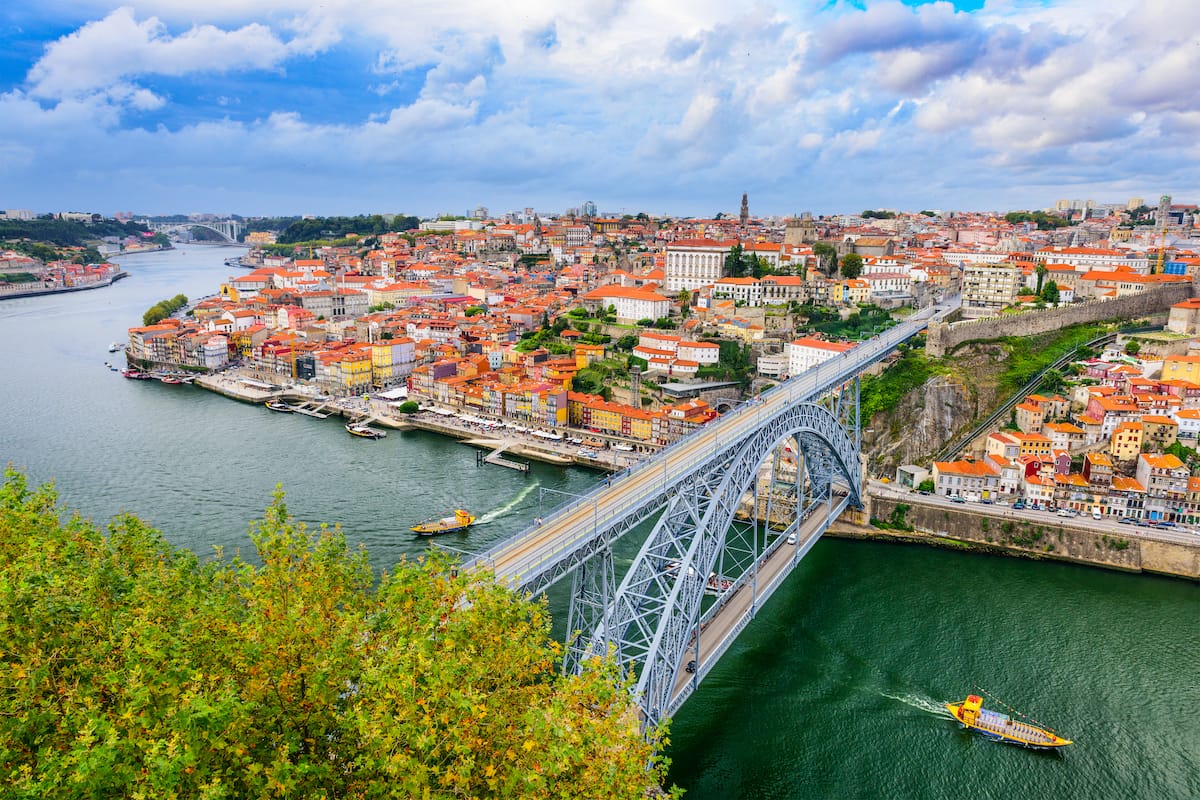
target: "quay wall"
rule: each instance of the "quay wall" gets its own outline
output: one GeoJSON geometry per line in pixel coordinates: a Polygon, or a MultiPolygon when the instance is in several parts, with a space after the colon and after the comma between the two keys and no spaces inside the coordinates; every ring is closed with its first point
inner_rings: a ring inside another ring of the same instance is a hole
{"type": "Polygon", "coordinates": [[[40,296],[89,290],[108,287],[120,279],[128,277],[129,273],[121,271],[106,279],[76,286],[47,288],[40,284],[34,288],[26,289],[18,288],[26,284],[14,284],[14,288],[0,289],[0,300],[40,296]]]}
{"type": "Polygon", "coordinates": [[[1195,292],[1194,283],[1174,283],[1152,288],[1136,294],[1109,300],[1092,300],[1056,308],[949,323],[931,322],[928,328],[926,340],[926,353],[934,357],[942,357],[963,343],[974,340],[991,340],[1008,336],[1028,336],[1052,332],[1071,325],[1109,320],[1126,320],[1167,311],[1172,305],[1191,298],[1195,292]]]}
{"type": "Polygon", "coordinates": [[[1055,518],[1051,521],[1025,518],[1003,507],[989,507],[985,510],[962,505],[953,509],[907,501],[904,519],[914,530],[879,529],[869,524],[868,514],[878,519],[889,520],[900,501],[872,496],[867,512],[846,511],[826,534],[837,537],[902,541],[1035,559],[1049,559],[1129,572],[1142,572],[1200,581],[1200,536],[1195,544],[1177,543],[1139,536],[1136,530],[1115,534],[1089,529],[1090,518],[1055,518]]]}

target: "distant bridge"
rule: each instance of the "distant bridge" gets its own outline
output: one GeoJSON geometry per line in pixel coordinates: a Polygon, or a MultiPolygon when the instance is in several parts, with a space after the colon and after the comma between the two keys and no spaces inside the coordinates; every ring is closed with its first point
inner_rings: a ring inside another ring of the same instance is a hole
{"type": "Polygon", "coordinates": [[[243,225],[238,221],[232,219],[211,223],[189,222],[152,222],[144,219],[141,223],[147,225],[152,231],[170,234],[196,227],[204,228],[220,235],[225,241],[236,243],[244,229],[243,225]]]}

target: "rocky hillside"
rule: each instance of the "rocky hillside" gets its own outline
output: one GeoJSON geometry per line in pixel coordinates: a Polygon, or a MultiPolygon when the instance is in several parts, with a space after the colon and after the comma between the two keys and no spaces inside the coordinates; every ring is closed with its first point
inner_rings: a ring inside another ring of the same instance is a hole
{"type": "Polygon", "coordinates": [[[877,476],[892,476],[897,466],[910,463],[928,465],[931,455],[957,435],[988,415],[1038,371],[1082,343],[1103,332],[1104,326],[1092,325],[1075,327],[1036,337],[969,343],[942,359],[926,359],[922,353],[913,352],[887,369],[877,381],[897,383],[904,377],[897,372],[923,370],[929,373],[927,379],[902,394],[882,392],[864,382],[864,397],[876,396],[873,406],[877,409],[864,424],[863,445],[870,473],[877,476]]]}

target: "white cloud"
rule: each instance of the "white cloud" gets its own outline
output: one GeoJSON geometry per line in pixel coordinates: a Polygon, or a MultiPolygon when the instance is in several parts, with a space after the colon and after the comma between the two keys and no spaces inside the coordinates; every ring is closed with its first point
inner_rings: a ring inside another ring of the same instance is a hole
{"type": "MultiPolygon", "coordinates": [[[[950,3],[850,5],[807,0],[799,8],[774,0],[744,6],[716,0],[567,2],[467,0],[450,11],[432,0],[330,0],[326,3],[156,0],[112,11],[97,0],[81,0],[71,7],[101,9],[74,33],[49,45],[21,88],[0,97],[0,147],[31,148],[38,163],[75,158],[67,144],[91,137],[96,147],[139,154],[162,170],[209,152],[238,153],[244,170],[305,163],[308,181],[370,182],[381,175],[436,178],[446,186],[577,187],[695,200],[701,193],[740,194],[746,182],[782,196],[809,182],[827,192],[961,190],[963,180],[988,170],[984,186],[1028,185],[1031,173],[1070,181],[1073,162],[1090,182],[1131,163],[1121,151],[1136,147],[1144,163],[1191,151],[1200,125],[1200,88],[1193,79],[1200,67],[1200,6],[1155,0],[1112,0],[1101,15],[1092,3],[989,2],[979,13],[956,12],[950,3]],[[281,99],[257,120],[213,119],[251,107],[223,89],[185,121],[155,131],[122,131],[122,112],[159,110],[174,101],[153,77],[266,70],[281,99]],[[339,76],[342,93],[364,97],[356,116],[319,123],[310,102],[283,79],[292,61],[325,52],[340,43],[377,65],[373,73],[339,76]]],[[[281,184],[295,179],[281,172],[271,179],[281,184]]],[[[931,195],[927,205],[952,205],[931,195]]]]}

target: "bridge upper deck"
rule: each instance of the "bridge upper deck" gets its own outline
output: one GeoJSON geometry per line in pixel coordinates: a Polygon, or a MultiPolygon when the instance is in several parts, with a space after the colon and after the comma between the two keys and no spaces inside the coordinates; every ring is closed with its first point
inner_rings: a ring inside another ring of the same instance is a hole
{"type": "Polygon", "coordinates": [[[608,531],[633,518],[639,518],[639,511],[660,506],[673,487],[701,468],[723,448],[752,434],[758,427],[795,404],[812,401],[848,381],[893,351],[897,346],[926,328],[929,319],[945,311],[939,306],[920,312],[914,317],[836,357],[794,377],[619,474],[576,499],[562,505],[545,518],[473,559],[466,565],[490,568],[497,579],[515,587],[542,590],[556,579],[555,567],[589,550],[608,531]]]}

